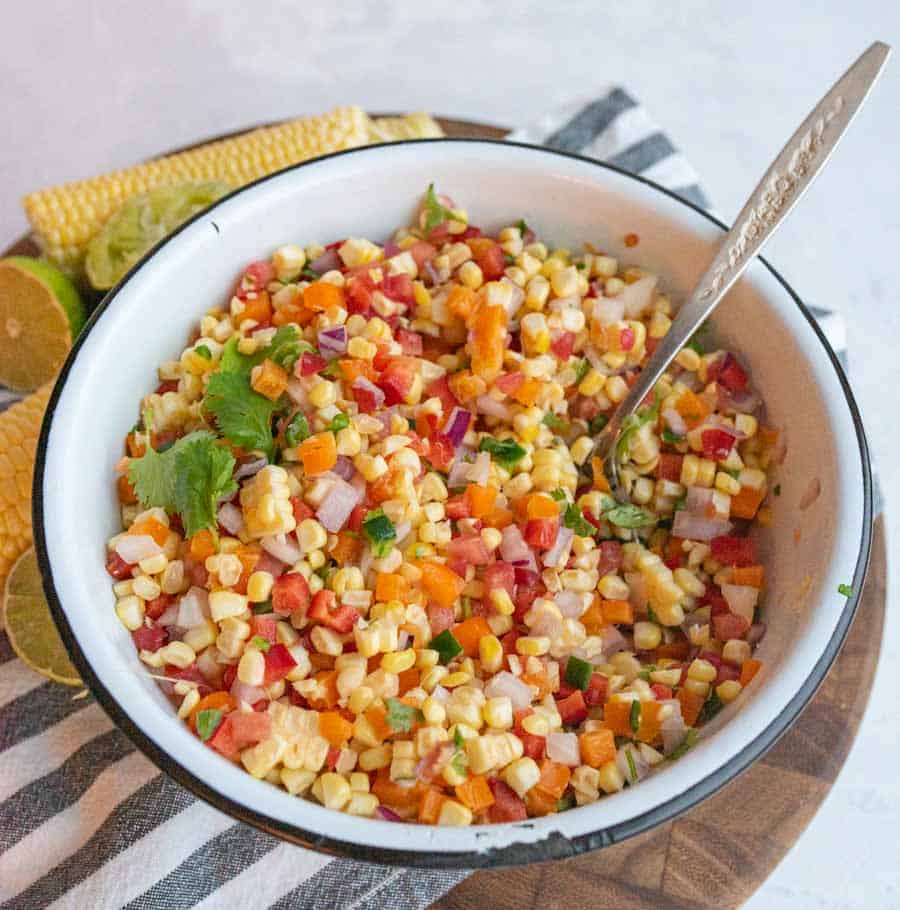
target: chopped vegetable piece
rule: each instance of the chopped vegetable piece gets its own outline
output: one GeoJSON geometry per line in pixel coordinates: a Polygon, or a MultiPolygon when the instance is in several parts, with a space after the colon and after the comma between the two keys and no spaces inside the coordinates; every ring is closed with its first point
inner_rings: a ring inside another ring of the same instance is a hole
{"type": "Polygon", "coordinates": [[[384,557],[391,549],[396,539],[396,530],[392,522],[387,517],[382,509],[368,512],[362,524],[363,532],[371,545],[373,554],[378,558],[384,557]]]}
{"type": "Polygon", "coordinates": [[[582,690],[586,690],[589,686],[593,669],[592,665],[585,661],[575,656],[570,656],[567,661],[565,672],[565,681],[570,685],[582,690]]]}
{"type": "Polygon", "coordinates": [[[386,721],[391,730],[404,733],[409,732],[415,723],[423,722],[424,718],[420,710],[395,698],[388,698],[385,703],[387,708],[386,721]]]}
{"type": "Polygon", "coordinates": [[[463,652],[463,648],[455,636],[449,629],[445,629],[430,641],[428,647],[438,652],[438,658],[440,663],[445,665],[463,652]]]}

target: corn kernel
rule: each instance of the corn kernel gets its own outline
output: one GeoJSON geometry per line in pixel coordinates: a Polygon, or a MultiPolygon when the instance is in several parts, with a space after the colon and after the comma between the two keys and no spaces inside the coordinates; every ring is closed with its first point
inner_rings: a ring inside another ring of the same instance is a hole
{"type": "Polygon", "coordinates": [[[230,591],[212,591],[208,599],[211,619],[217,623],[227,618],[236,617],[246,612],[248,608],[248,600],[246,596],[230,591]]]}
{"type": "Polygon", "coordinates": [[[242,655],[238,664],[237,677],[241,682],[249,686],[261,686],[264,680],[265,672],[265,658],[261,651],[255,648],[248,648],[242,655]]]}
{"type": "Polygon", "coordinates": [[[326,808],[340,810],[348,803],[351,797],[350,785],[342,775],[332,772],[326,772],[317,779],[312,789],[313,794],[326,808]]]}
{"type": "Polygon", "coordinates": [[[625,781],[623,776],[619,770],[615,761],[610,761],[600,766],[598,770],[598,778],[597,782],[600,789],[609,794],[617,792],[623,789],[625,781]]]}
{"type": "Polygon", "coordinates": [[[381,661],[381,667],[388,672],[398,674],[412,668],[416,662],[416,653],[413,648],[409,648],[403,651],[385,654],[381,661]]]}
{"type": "Polygon", "coordinates": [[[467,826],[471,824],[473,819],[472,811],[457,801],[449,799],[445,799],[441,805],[437,825],[448,826],[467,826]]]}
{"type": "Polygon", "coordinates": [[[725,680],[716,687],[716,693],[722,702],[727,704],[737,698],[742,690],[741,684],[736,680],[725,680]]]}
{"type": "Polygon", "coordinates": [[[520,654],[527,656],[540,656],[547,653],[550,648],[550,639],[545,636],[523,636],[516,640],[516,651],[520,654]]]}
{"type": "Polygon", "coordinates": [[[119,599],[116,604],[115,609],[117,615],[124,626],[130,631],[135,631],[141,628],[143,624],[145,612],[145,602],[137,596],[129,595],[119,599]]]}
{"type": "Polygon", "coordinates": [[[192,648],[182,641],[176,641],[168,644],[161,648],[157,653],[164,663],[173,665],[180,669],[184,669],[192,664],[196,659],[196,655],[192,648]]]}
{"type": "Polygon", "coordinates": [[[722,657],[725,662],[735,666],[740,667],[751,655],[751,647],[749,643],[740,639],[732,639],[725,642],[722,652],[722,657]]]}
{"type": "Polygon", "coordinates": [[[653,650],[660,645],[662,636],[660,626],[653,622],[645,622],[641,621],[634,624],[634,645],[637,650],[646,651],[653,650]]]}
{"type": "Polygon", "coordinates": [[[540,777],[540,770],[534,760],[528,757],[522,757],[510,763],[505,769],[502,776],[507,785],[517,793],[520,798],[524,798],[525,794],[536,785],[540,777]]]}

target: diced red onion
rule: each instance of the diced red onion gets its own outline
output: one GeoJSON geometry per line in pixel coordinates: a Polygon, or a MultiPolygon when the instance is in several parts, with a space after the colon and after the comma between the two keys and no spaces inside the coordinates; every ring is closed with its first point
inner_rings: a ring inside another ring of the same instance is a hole
{"type": "Polygon", "coordinates": [[[158,626],[171,627],[176,625],[178,621],[179,611],[179,606],[177,603],[173,603],[157,618],[156,623],[158,626]]]}
{"type": "Polygon", "coordinates": [[[627,642],[619,630],[614,625],[606,625],[601,632],[602,646],[602,653],[604,658],[608,658],[617,653],[627,649],[627,642]]]}
{"type": "Polygon", "coordinates": [[[673,408],[668,408],[662,411],[662,416],[672,431],[678,435],[684,435],[687,431],[687,426],[682,416],[673,408]]]}
{"type": "Polygon", "coordinates": [[[260,457],[242,463],[236,466],[232,477],[237,481],[254,476],[268,464],[266,457],[260,457]]]}
{"type": "Polygon", "coordinates": [[[714,515],[714,497],[715,491],[712,489],[693,485],[688,487],[686,491],[685,510],[692,515],[704,518],[708,518],[714,515]]]}
{"type": "Polygon", "coordinates": [[[190,629],[200,625],[210,616],[208,601],[208,593],[206,589],[194,585],[181,598],[178,605],[177,625],[186,629],[190,629]]]}
{"type": "Polygon", "coordinates": [[[709,541],[715,537],[727,535],[732,528],[731,522],[717,519],[708,519],[693,514],[685,510],[680,510],[675,513],[672,530],[674,536],[701,541],[709,541]]]}
{"type": "Polygon", "coordinates": [[[558,531],[555,542],[551,548],[544,554],[543,561],[544,566],[549,567],[556,566],[567,559],[574,539],[574,531],[566,527],[561,527],[558,531]]]}
{"type": "Polygon", "coordinates": [[[304,384],[299,379],[291,379],[288,383],[286,391],[291,400],[302,407],[308,406],[309,402],[308,397],[308,393],[304,384]]]}
{"type": "Polygon", "coordinates": [[[524,299],[525,295],[523,289],[511,282],[506,282],[511,286],[511,291],[508,299],[504,305],[504,307],[510,319],[515,316],[524,299]]]}
{"type": "Polygon", "coordinates": [[[753,623],[745,635],[745,639],[751,646],[757,644],[762,640],[766,633],[767,627],[765,623],[753,623]]]}
{"type": "Polygon", "coordinates": [[[452,463],[448,475],[447,485],[449,489],[466,486],[468,473],[471,463],[466,462],[459,454],[452,463]]]}
{"type": "Polygon", "coordinates": [[[811,480],[798,504],[800,510],[802,511],[806,509],[818,499],[821,493],[821,482],[820,478],[816,477],[811,480]]]}
{"type": "Polygon", "coordinates": [[[400,246],[392,240],[388,240],[383,246],[383,254],[385,259],[389,259],[397,255],[402,251],[400,246]]]}
{"type": "Polygon", "coordinates": [[[262,537],[260,542],[263,549],[269,553],[282,563],[293,564],[300,560],[302,553],[300,548],[293,537],[289,538],[283,534],[262,537]]]}
{"type": "Polygon", "coordinates": [[[716,391],[717,395],[717,406],[720,411],[748,414],[752,414],[757,411],[761,405],[761,399],[756,393],[744,390],[733,392],[717,383],[716,391]]]}
{"type": "Polygon", "coordinates": [[[115,552],[125,563],[134,564],[163,552],[152,536],[140,534],[123,534],[115,545],[115,552]]]}
{"type": "Polygon", "coordinates": [[[385,806],[381,805],[378,805],[375,810],[376,815],[382,820],[390,822],[402,822],[403,820],[398,814],[385,806]]]}
{"type": "Polygon", "coordinates": [[[747,622],[752,624],[760,589],[752,586],[742,585],[722,584],[721,590],[731,612],[745,618],[747,622]]]}
{"type": "Polygon", "coordinates": [[[624,301],[621,295],[619,297],[613,298],[609,298],[598,296],[593,303],[593,319],[603,325],[609,325],[622,320],[625,312],[624,301]]]}
{"type": "Polygon", "coordinates": [[[230,694],[240,701],[244,702],[251,706],[262,699],[267,698],[267,694],[263,688],[245,684],[236,678],[230,690],[230,694]]]}
{"type": "Polygon", "coordinates": [[[663,742],[663,751],[666,756],[676,749],[684,740],[686,733],[686,727],[681,714],[681,705],[677,699],[664,700],[660,705],[668,705],[672,707],[667,712],[660,725],[663,742]]]}
{"type": "Polygon", "coordinates": [[[458,407],[454,407],[447,420],[444,427],[443,432],[451,441],[455,447],[460,447],[473,417],[470,412],[458,407]]]}
{"type": "Polygon", "coordinates": [[[230,502],[225,502],[219,508],[217,514],[218,523],[231,534],[238,535],[244,526],[243,511],[230,502]]]}
{"type": "Polygon", "coordinates": [[[450,698],[450,691],[439,685],[432,691],[432,697],[442,703],[446,703],[450,698]]]}
{"type": "Polygon", "coordinates": [[[430,278],[433,286],[441,285],[441,279],[440,275],[432,263],[432,260],[429,260],[424,263],[424,270],[430,278]]]}
{"type": "Polygon", "coordinates": [[[477,410],[481,413],[504,420],[509,420],[511,416],[509,408],[503,403],[495,399],[488,395],[480,395],[476,400],[476,404],[477,410]]]}
{"type": "Polygon", "coordinates": [[[484,688],[485,697],[492,698],[505,696],[510,698],[514,710],[522,710],[530,706],[533,692],[529,686],[508,671],[503,671],[493,676],[484,688]]]}
{"type": "MultiPolygon", "coordinates": [[[[385,394],[381,389],[368,379],[362,376],[358,376],[353,383],[353,388],[361,391],[365,391],[373,396],[374,406],[379,409],[384,403],[385,394]]],[[[381,413],[374,415],[381,421],[381,413]]]]}
{"type": "Polygon", "coordinates": [[[356,471],[352,461],[347,456],[339,455],[333,468],[332,472],[342,479],[349,482],[353,477],[356,471]]]}
{"type": "Polygon", "coordinates": [[[477,484],[482,486],[486,485],[489,478],[491,461],[489,453],[485,452],[481,452],[476,457],[474,462],[467,466],[466,479],[469,483],[477,484]]]}
{"type": "Polygon", "coordinates": [[[333,359],[334,357],[346,352],[347,348],[347,331],[345,326],[341,325],[323,330],[318,333],[318,345],[321,356],[327,360],[333,359]]]}
{"type": "Polygon", "coordinates": [[[255,567],[256,571],[267,572],[275,578],[279,577],[284,573],[285,567],[285,563],[274,556],[270,553],[264,551],[261,555],[255,567]]]}
{"type": "Polygon", "coordinates": [[[555,732],[548,735],[546,739],[546,755],[551,760],[569,766],[574,767],[581,764],[579,742],[576,733],[561,733],[555,732]]]}
{"type": "Polygon", "coordinates": [[[626,285],[616,298],[623,303],[625,315],[630,319],[636,319],[642,316],[652,302],[657,282],[657,276],[646,276],[633,283],[626,285]]]}
{"type": "Polygon", "coordinates": [[[554,611],[540,610],[533,620],[529,617],[531,633],[535,635],[548,637],[552,640],[559,638],[563,629],[562,621],[559,615],[554,611]]]}
{"type": "Polygon", "coordinates": [[[646,777],[650,770],[650,766],[642,756],[638,748],[629,744],[627,744],[618,749],[615,760],[618,770],[628,783],[634,783],[641,780],[646,777]],[[632,762],[634,769],[634,774],[636,781],[632,776],[631,767],[627,757],[626,750],[631,750],[632,762]]]}
{"type": "Polygon", "coordinates": [[[503,560],[517,566],[527,568],[533,571],[537,571],[537,565],[533,552],[525,542],[518,525],[512,524],[503,528],[500,552],[503,560]]]}
{"type": "Polygon", "coordinates": [[[331,249],[325,251],[322,255],[313,260],[309,265],[311,269],[321,275],[329,271],[340,269],[342,264],[337,249],[331,249]]]}
{"type": "Polygon", "coordinates": [[[576,619],[581,616],[584,611],[584,605],[581,597],[576,591],[564,590],[554,595],[554,601],[564,617],[576,619]]]}
{"type": "Polygon", "coordinates": [[[395,529],[396,541],[398,544],[402,544],[404,540],[408,537],[411,532],[412,528],[411,522],[405,521],[398,524],[395,529]]]}
{"type": "Polygon", "coordinates": [[[327,531],[335,533],[342,529],[356,505],[361,501],[361,495],[358,489],[346,482],[343,478],[337,477],[333,487],[326,495],[316,512],[316,517],[327,531]]]}

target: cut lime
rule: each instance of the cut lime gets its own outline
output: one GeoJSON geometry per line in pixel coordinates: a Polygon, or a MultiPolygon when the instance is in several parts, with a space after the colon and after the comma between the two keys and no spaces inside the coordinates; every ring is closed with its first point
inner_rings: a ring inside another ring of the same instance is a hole
{"type": "Polygon", "coordinates": [[[82,683],[70,661],[44,597],[39,570],[34,550],[30,549],[21,556],[13,567],[7,579],[4,596],[4,609],[6,630],[13,649],[25,664],[37,672],[57,682],[79,687],[82,683]]]}
{"type": "Polygon", "coordinates": [[[88,244],[85,268],[91,284],[96,290],[107,290],[114,286],[139,259],[155,244],[192,216],[201,211],[230,191],[230,185],[219,181],[187,182],[172,186],[164,186],[130,198],[109,219],[88,244]]]}
{"type": "Polygon", "coordinates": [[[55,377],[75,337],[85,322],[84,305],[74,285],[57,267],[46,261],[20,256],[0,260],[0,383],[20,392],[32,391],[55,377]]]}

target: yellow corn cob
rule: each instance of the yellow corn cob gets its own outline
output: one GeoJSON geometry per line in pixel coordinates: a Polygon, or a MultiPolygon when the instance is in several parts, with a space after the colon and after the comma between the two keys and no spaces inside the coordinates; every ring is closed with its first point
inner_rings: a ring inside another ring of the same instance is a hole
{"type": "Polygon", "coordinates": [[[36,447],[42,419],[53,384],[49,383],[0,415],[0,587],[15,560],[32,544],[31,509],[31,490],[36,447]]]}
{"type": "Polygon", "coordinates": [[[399,140],[440,137],[445,134],[431,116],[424,112],[417,112],[401,117],[389,117],[377,118],[371,121],[369,136],[369,141],[373,143],[386,142],[399,140]]]}

